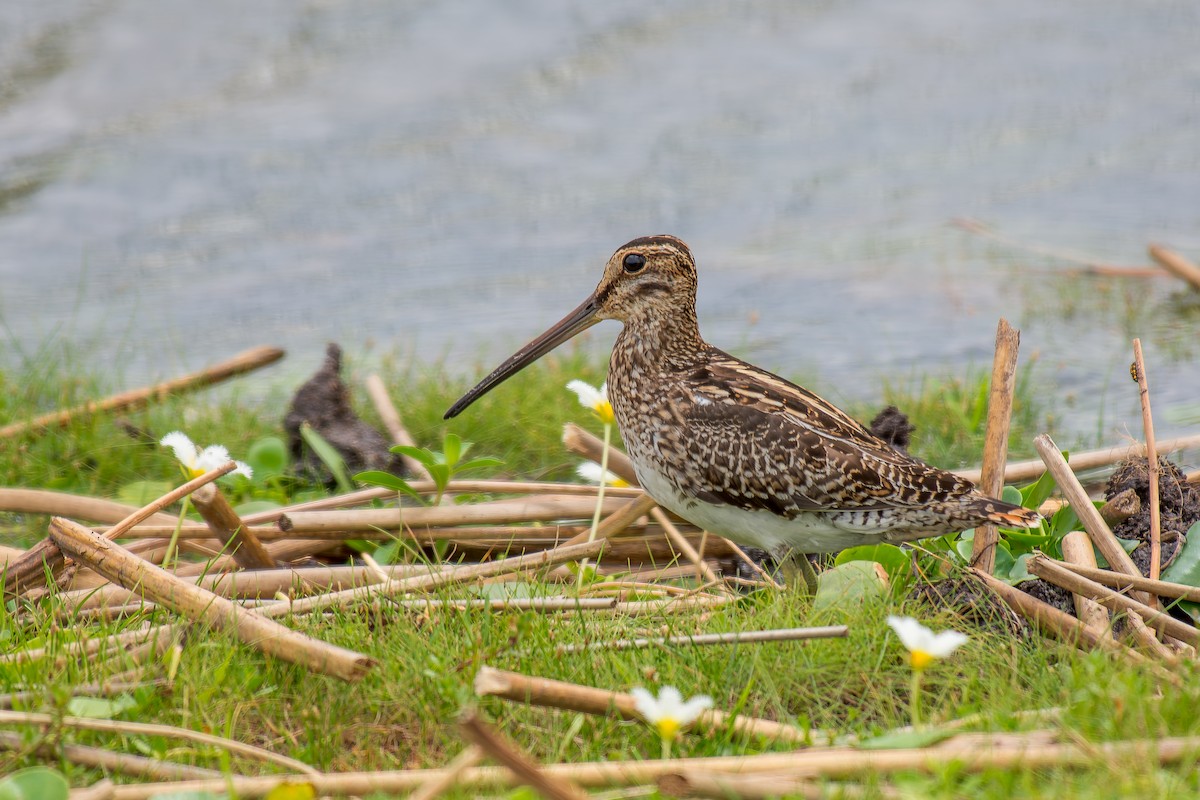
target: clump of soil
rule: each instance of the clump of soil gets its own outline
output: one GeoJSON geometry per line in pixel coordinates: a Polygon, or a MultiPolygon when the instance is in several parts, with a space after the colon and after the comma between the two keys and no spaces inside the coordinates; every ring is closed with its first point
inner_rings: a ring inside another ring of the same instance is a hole
{"type": "Polygon", "coordinates": [[[949,578],[930,583],[918,580],[909,593],[909,598],[928,603],[932,607],[950,609],[960,617],[981,626],[1005,628],[1013,635],[1022,636],[1029,632],[1028,625],[982,582],[969,578],[949,578]]]}
{"type": "MultiPolygon", "coordinates": [[[[1172,541],[1183,535],[1200,517],[1200,490],[1186,481],[1186,476],[1175,463],[1160,458],[1159,491],[1162,542],[1172,541]]],[[[1149,472],[1147,458],[1131,458],[1123,463],[1110,478],[1105,488],[1105,498],[1110,499],[1124,490],[1133,489],[1141,502],[1141,510],[1117,525],[1112,531],[1121,538],[1148,540],[1150,536],[1149,472]]]]}
{"type": "Polygon", "coordinates": [[[402,459],[390,452],[388,441],[381,433],[358,417],[351,407],[349,391],[340,376],[342,351],[336,343],[329,343],[324,364],[310,379],[299,387],[284,420],[293,462],[293,472],[315,482],[331,485],[335,482],[330,470],[306,444],[300,434],[301,424],[307,423],[342,455],[350,473],[374,469],[387,471],[396,474],[405,474],[402,459]]]}
{"type": "Polygon", "coordinates": [[[876,436],[898,450],[907,451],[910,441],[911,434],[915,431],[915,427],[910,422],[907,416],[894,406],[889,406],[876,415],[869,426],[871,432],[876,436]]]}

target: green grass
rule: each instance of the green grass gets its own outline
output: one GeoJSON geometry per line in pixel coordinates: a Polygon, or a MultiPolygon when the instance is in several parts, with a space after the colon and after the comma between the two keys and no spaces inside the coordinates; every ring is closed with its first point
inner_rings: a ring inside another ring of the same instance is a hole
{"type": "MultiPolygon", "coordinates": [[[[938,628],[953,627],[971,634],[971,642],[927,673],[925,718],[938,722],[978,713],[983,731],[1030,728],[1013,716],[1023,709],[1064,707],[1060,728],[1066,737],[1092,741],[1200,733],[1200,683],[1193,664],[1177,668],[1184,689],[1157,686],[1151,673],[1035,637],[1012,634],[1005,619],[984,611],[981,622],[910,600],[869,600],[818,613],[800,593],[759,593],[720,611],[637,618],[444,610],[424,615],[394,607],[372,612],[342,612],[291,623],[321,639],[367,653],[380,662],[362,682],[350,685],[270,659],[222,635],[192,629],[170,690],[139,691],[122,718],[184,726],[256,743],[330,771],[438,767],[464,746],[452,722],[463,707],[474,704],[540,761],[656,758],[659,744],[643,725],[473,698],[471,683],[479,665],[491,666],[617,690],[668,685],[714,697],[716,707],[843,734],[872,735],[908,723],[908,674],[899,645],[883,621],[887,613],[909,613],[938,628]],[[668,635],[846,622],[852,631],[848,639],[742,646],[668,647],[559,656],[555,646],[641,635],[668,635]]],[[[221,442],[238,458],[256,438],[278,433],[288,394],[280,389],[266,400],[225,393],[211,405],[204,395],[175,399],[123,416],[152,439],[134,439],[111,419],[80,420],[63,430],[10,442],[0,453],[0,480],[7,484],[112,496],[129,481],[175,479],[173,460],[151,440],[179,427],[200,443],[221,442]]],[[[570,349],[550,357],[484,398],[460,419],[446,424],[440,414],[472,381],[435,367],[389,363],[383,373],[417,442],[436,446],[448,429],[476,443],[476,453],[503,457],[502,474],[530,478],[569,477],[577,461],[558,442],[564,421],[597,427],[564,386],[572,377],[600,383],[603,365],[570,349]]],[[[1160,769],[1143,759],[1109,766],[1099,761],[1082,771],[996,771],[971,776],[949,768],[931,776],[904,775],[894,781],[908,797],[1072,797],[1187,796],[1199,790],[1195,769],[1160,769]]],[[[923,381],[914,393],[890,388],[881,403],[857,411],[866,420],[885,403],[898,404],[917,424],[914,452],[945,467],[975,463],[981,435],[977,377],[923,381]]],[[[108,678],[121,669],[119,657],[0,667],[0,691],[36,690],[27,709],[64,712],[71,687],[108,678]]],[[[115,389],[46,368],[42,373],[0,375],[0,424],[115,389]]],[[[87,743],[247,774],[268,770],[258,763],[152,737],[109,736],[55,729],[51,741],[87,743]]],[[[145,619],[83,625],[53,621],[49,600],[28,616],[0,615],[0,645],[6,653],[39,645],[60,647],[86,629],[94,636],[141,624],[145,619]]],[[[687,737],[674,749],[677,756],[741,754],[786,749],[719,734],[687,737]]],[[[1025,380],[1019,392],[1012,451],[1019,455],[1048,413],[1025,380]]],[[[44,534],[45,518],[0,516],[0,523],[27,542],[44,534]]],[[[0,753],[0,774],[39,760],[29,753],[39,738],[28,731],[29,751],[0,753]]],[[[101,773],[58,763],[76,787],[93,782],[101,773]]],[[[534,592],[559,593],[561,586],[533,586],[534,592]]],[[[371,420],[362,395],[355,404],[371,420]]]]}

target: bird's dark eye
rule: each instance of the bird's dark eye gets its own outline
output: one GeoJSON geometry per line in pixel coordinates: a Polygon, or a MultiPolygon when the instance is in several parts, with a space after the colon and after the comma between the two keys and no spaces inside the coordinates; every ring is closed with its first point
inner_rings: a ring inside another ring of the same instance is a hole
{"type": "Polygon", "coordinates": [[[645,266],[646,260],[643,255],[636,253],[630,253],[625,256],[623,262],[623,266],[626,273],[636,273],[642,270],[645,266]]]}

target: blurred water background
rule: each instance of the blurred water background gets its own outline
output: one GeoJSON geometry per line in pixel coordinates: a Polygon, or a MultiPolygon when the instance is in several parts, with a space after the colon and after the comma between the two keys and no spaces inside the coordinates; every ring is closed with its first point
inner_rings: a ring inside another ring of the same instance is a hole
{"type": "MultiPolygon", "coordinates": [[[[1025,359],[1036,355],[1039,390],[1056,399],[1068,430],[1108,441],[1141,429],[1136,394],[1127,372],[1134,335],[1145,342],[1160,438],[1200,427],[1200,303],[1174,280],[1081,274],[1079,262],[1145,266],[1147,242],[1158,241],[1200,258],[1200,5],[1191,0],[1099,0],[756,2],[608,0],[598,3],[467,0],[280,0],[184,2],[173,0],[8,0],[0,15],[0,366],[73,348],[125,385],[180,373],[262,342],[288,348],[287,369],[300,377],[314,370],[329,339],[366,363],[386,351],[447,364],[466,384],[586,297],[612,249],[638,235],[667,232],[686,239],[699,259],[701,327],[710,341],[844,402],[877,398],[883,383],[988,370],[998,316],[1020,326],[1025,359]],[[951,224],[961,218],[978,219],[1013,242],[998,242],[951,224]]],[[[594,330],[590,346],[607,349],[617,328],[610,322],[594,330]]]]}

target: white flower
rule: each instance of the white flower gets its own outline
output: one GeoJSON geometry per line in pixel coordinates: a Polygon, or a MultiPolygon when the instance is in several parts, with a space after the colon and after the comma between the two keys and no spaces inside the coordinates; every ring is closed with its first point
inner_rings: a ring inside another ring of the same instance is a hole
{"type": "MultiPolygon", "coordinates": [[[[599,464],[588,461],[581,464],[577,467],[576,472],[580,478],[591,483],[600,484],[602,470],[599,464]]],[[[621,478],[611,471],[604,471],[603,479],[606,485],[621,488],[630,486],[628,482],[621,478]]]]}
{"type": "MultiPolygon", "coordinates": [[[[202,450],[184,433],[177,431],[165,435],[160,442],[162,446],[171,448],[176,457],[190,477],[194,478],[223,465],[231,460],[227,449],[220,445],[210,445],[202,450]]],[[[241,474],[248,478],[252,478],[252,470],[248,465],[240,461],[236,461],[237,467],[231,474],[241,474]]]]}
{"type": "Polygon", "coordinates": [[[936,633],[912,617],[889,616],[886,620],[898,636],[904,647],[908,649],[911,666],[918,671],[925,669],[935,660],[947,657],[968,640],[966,635],[957,631],[949,630],[936,633]]]}
{"type": "Polygon", "coordinates": [[[572,380],[567,384],[567,388],[576,393],[582,405],[591,410],[606,424],[611,424],[614,420],[614,414],[612,406],[608,399],[607,392],[607,384],[603,383],[598,389],[581,380],[572,380]]]}
{"type": "Polygon", "coordinates": [[[635,706],[639,714],[656,729],[665,743],[676,738],[680,730],[693,722],[707,709],[713,705],[713,699],[706,695],[698,695],[684,702],[681,693],[673,686],[663,686],[657,699],[646,689],[639,687],[631,690],[631,694],[635,699],[635,706]]]}

